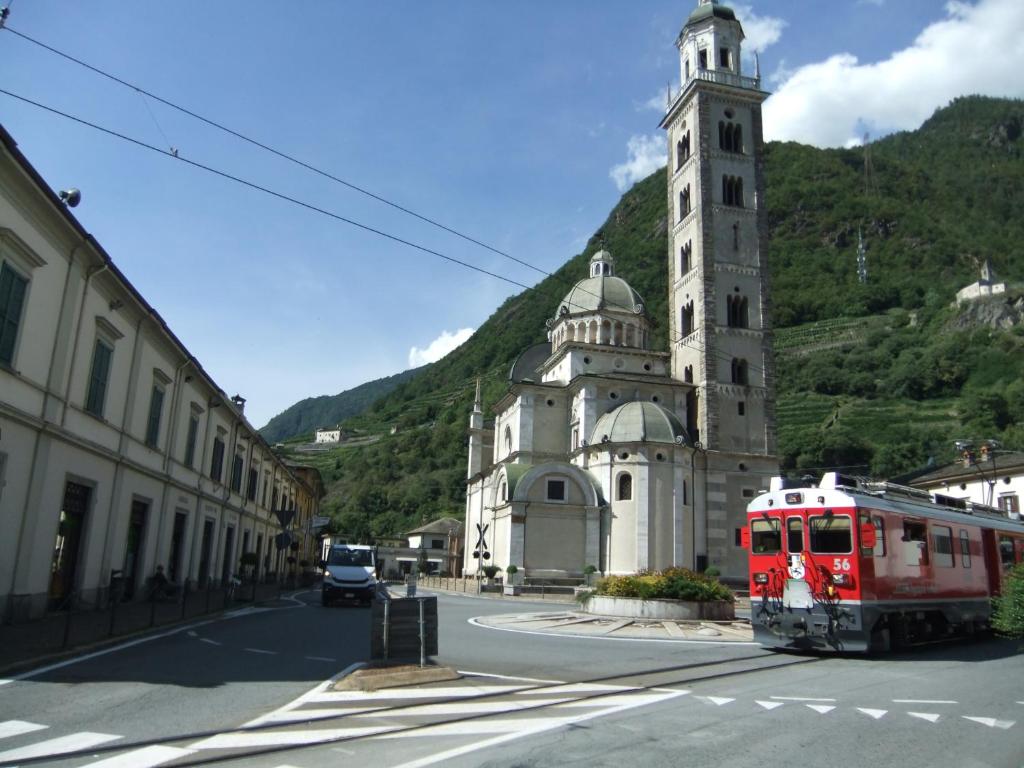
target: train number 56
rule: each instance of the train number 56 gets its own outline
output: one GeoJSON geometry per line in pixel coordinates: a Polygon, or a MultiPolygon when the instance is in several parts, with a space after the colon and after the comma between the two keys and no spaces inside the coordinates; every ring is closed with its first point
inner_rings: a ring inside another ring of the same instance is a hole
{"type": "Polygon", "coordinates": [[[848,572],[851,570],[851,566],[849,558],[834,558],[833,571],[838,572],[848,572]]]}

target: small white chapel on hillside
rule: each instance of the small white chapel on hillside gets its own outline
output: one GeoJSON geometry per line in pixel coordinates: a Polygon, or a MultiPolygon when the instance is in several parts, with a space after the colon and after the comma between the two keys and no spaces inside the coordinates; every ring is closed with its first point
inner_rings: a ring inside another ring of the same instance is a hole
{"type": "Polygon", "coordinates": [[[590,565],[605,575],[682,566],[700,570],[713,565],[726,577],[742,578],[747,566],[739,538],[747,504],[776,472],[773,357],[767,318],[769,295],[766,267],[767,225],[763,199],[761,102],[767,97],[758,78],[740,74],[742,29],[732,9],[711,0],[701,0],[678,35],[681,87],[671,98],[661,124],[669,136],[668,221],[669,351],[650,349],[649,320],[643,300],[616,270],[613,255],[602,248],[590,258],[589,273],[564,296],[548,323],[548,342],[525,350],[510,371],[508,393],[493,406],[494,424],[486,424],[479,387],[470,419],[466,518],[465,575],[475,575],[486,565],[515,566],[529,578],[580,577],[590,565]]]}

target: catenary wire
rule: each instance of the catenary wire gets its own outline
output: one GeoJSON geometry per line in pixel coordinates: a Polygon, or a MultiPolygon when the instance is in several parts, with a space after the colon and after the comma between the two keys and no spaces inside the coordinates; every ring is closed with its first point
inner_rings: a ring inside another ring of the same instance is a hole
{"type": "MultiPolygon", "coordinates": [[[[411,216],[546,276],[558,278],[554,274],[448,226],[401,205],[279,150],[147,90],[8,26],[3,29],[26,41],[134,91],[141,95],[148,111],[149,107],[145,100],[147,96],[167,106],[250,144],[411,216]]],[[[702,353],[707,353],[706,345],[695,340],[685,341],[686,337],[670,338],[668,342],[681,344],[702,353]]],[[[715,351],[714,356],[725,362],[731,362],[732,356],[715,351]]],[[[748,362],[747,371],[764,372],[764,368],[748,362]]],[[[610,301],[610,306],[631,311],[633,307],[622,307],[610,301]]],[[[599,298],[603,298],[581,287],[581,291],[599,298]]],[[[163,153],[177,157],[173,147],[170,152],[163,153]]]]}

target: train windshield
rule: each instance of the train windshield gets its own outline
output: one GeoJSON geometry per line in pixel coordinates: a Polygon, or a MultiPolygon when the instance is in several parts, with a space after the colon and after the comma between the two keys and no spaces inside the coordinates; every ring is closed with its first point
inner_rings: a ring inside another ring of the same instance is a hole
{"type": "Polygon", "coordinates": [[[776,553],[781,550],[781,531],[778,519],[762,519],[754,519],[751,523],[751,552],[755,554],[765,554],[776,553]]]}
{"type": "Polygon", "coordinates": [[[791,553],[799,553],[803,552],[803,519],[798,517],[791,517],[787,519],[787,551],[791,553]]]}
{"type": "Polygon", "coordinates": [[[810,549],[812,553],[835,554],[847,554],[853,551],[852,522],[849,516],[826,515],[828,516],[813,516],[809,517],[810,541],[810,549]]]}

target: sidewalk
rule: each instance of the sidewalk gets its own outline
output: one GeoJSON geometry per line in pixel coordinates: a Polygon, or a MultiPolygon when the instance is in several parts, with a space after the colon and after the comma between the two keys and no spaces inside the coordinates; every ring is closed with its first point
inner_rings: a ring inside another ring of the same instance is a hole
{"type": "Polygon", "coordinates": [[[175,601],[141,601],[122,603],[102,609],[87,609],[53,612],[39,619],[24,623],[0,625],[0,674],[8,674],[122,642],[159,629],[165,629],[202,617],[277,598],[280,593],[279,584],[258,585],[254,596],[251,585],[244,585],[234,599],[229,598],[225,589],[194,591],[175,601]]]}

